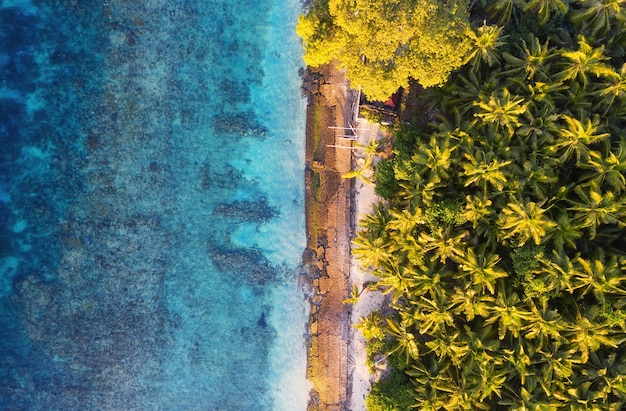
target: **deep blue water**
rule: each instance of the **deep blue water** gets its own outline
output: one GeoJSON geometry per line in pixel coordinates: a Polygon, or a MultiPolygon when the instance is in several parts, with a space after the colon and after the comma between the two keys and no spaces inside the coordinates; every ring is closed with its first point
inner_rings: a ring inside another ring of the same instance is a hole
{"type": "Polygon", "coordinates": [[[304,140],[304,106],[298,75],[302,53],[293,29],[300,10],[299,0],[135,0],[82,1],[78,0],[0,0],[0,410],[305,410],[308,396],[305,369],[304,328],[308,312],[298,284],[300,258],[305,246],[303,196],[304,140]]]}

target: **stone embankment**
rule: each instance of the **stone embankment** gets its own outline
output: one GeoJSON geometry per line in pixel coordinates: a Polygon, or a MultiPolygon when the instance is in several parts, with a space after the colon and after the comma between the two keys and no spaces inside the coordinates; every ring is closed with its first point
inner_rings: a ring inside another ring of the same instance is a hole
{"type": "Polygon", "coordinates": [[[314,73],[306,72],[304,87],[309,96],[309,104],[307,110],[307,128],[306,169],[305,173],[308,247],[303,260],[309,268],[309,281],[311,293],[310,336],[307,376],[313,385],[308,410],[338,411],[347,409],[348,395],[348,353],[350,318],[350,307],[342,303],[349,296],[351,215],[351,180],[344,179],[340,176],[351,169],[351,149],[349,140],[339,138],[345,131],[334,127],[347,127],[352,120],[352,115],[356,102],[356,93],[350,90],[343,74],[333,66],[327,66],[314,73]]]}

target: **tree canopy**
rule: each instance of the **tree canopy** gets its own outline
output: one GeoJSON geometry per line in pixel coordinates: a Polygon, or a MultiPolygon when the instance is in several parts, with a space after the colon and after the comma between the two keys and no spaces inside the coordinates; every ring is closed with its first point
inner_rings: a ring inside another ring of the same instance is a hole
{"type": "Polygon", "coordinates": [[[360,87],[371,100],[385,100],[401,86],[408,86],[408,78],[413,78],[426,87],[437,85],[445,82],[451,72],[462,65],[474,46],[476,37],[470,27],[466,2],[462,0],[387,0],[383,1],[361,0],[314,0],[312,7],[299,20],[297,31],[303,40],[305,48],[304,62],[314,67],[336,60],[347,70],[347,75],[353,87],[360,87]]]}
{"type": "Polygon", "coordinates": [[[389,296],[390,309],[374,313],[357,328],[366,329],[371,363],[384,359],[405,378],[396,378],[391,390],[387,384],[376,384],[368,404],[406,404],[397,409],[452,410],[508,409],[519,410],[620,410],[626,407],[626,93],[624,82],[626,51],[626,13],[621,2],[609,0],[577,1],[480,1],[475,12],[487,20],[478,33],[482,50],[471,54],[467,64],[440,87],[428,89],[423,96],[438,119],[422,126],[402,125],[393,133],[394,156],[379,163],[374,177],[377,192],[387,200],[361,221],[353,249],[363,266],[379,277],[378,288],[389,296]]]}

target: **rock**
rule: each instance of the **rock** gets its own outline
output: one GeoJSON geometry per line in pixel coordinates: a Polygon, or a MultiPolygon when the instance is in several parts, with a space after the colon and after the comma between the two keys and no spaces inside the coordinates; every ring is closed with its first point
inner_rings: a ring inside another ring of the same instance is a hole
{"type": "Polygon", "coordinates": [[[325,255],[325,249],[323,246],[319,246],[316,251],[316,256],[317,260],[323,260],[325,255]]]}
{"type": "Polygon", "coordinates": [[[255,114],[251,111],[239,113],[225,113],[217,115],[213,117],[213,127],[215,132],[221,134],[233,134],[239,136],[265,138],[268,130],[256,120],[255,114]]]}
{"type": "Polygon", "coordinates": [[[321,260],[317,260],[319,261],[316,261],[316,266],[319,271],[323,271],[325,266],[324,263],[325,262],[321,260]]]}
{"type": "Polygon", "coordinates": [[[231,203],[220,203],[214,207],[213,214],[218,215],[240,221],[253,222],[266,222],[277,216],[279,212],[278,208],[269,206],[265,197],[261,197],[256,200],[251,200],[235,201],[231,203]]]}

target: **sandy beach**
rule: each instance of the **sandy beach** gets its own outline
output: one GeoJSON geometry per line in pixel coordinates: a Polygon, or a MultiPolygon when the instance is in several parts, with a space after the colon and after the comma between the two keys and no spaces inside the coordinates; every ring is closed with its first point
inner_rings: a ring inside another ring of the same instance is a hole
{"type": "Polygon", "coordinates": [[[370,381],[365,362],[364,338],[351,326],[380,303],[380,296],[366,290],[358,304],[354,306],[343,304],[355,283],[360,290],[364,282],[371,280],[351,258],[350,244],[359,215],[369,212],[375,199],[372,186],[359,179],[345,179],[340,176],[349,171],[360,155],[360,150],[351,148],[354,142],[341,136],[352,133],[342,128],[358,128],[358,143],[366,145],[379,135],[377,127],[359,119],[360,126],[356,127],[356,117],[358,93],[350,89],[342,72],[329,65],[305,76],[304,87],[309,97],[307,112],[307,135],[305,188],[308,246],[303,261],[309,268],[306,280],[311,306],[309,325],[309,336],[307,377],[313,384],[308,410],[365,410],[364,399],[369,389],[370,381]]]}
{"type": "MultiPolygon", "coordinates": [[[[358,302],[351,307],[350,329],[348,351],[350,361],[349,368],[348,411],[365,411],[365,398],[369,392],[372,378],[366,365],[365,339],[360,331],[353,328],[361,319],[382,306],[386,298],[378,291],[372,291],[367,288],[367,283],[375,281],[376,277],[362,268],[351,254],[350,265],[350,291],[355,285],[360,294],[358,302]]],[[[358,223],[362,217],[372,212],[373,205],[381,200],[375,193],[373,184],[365,182],[362,178],[357,178],[353,183],[352,189],[351,222],[352,238],[359,228],[358,223]]],[[[356,143],[362,146],[368,146],[373,139],[380,141],[388,136],[380,129],[379,124],[373,124],[362,118],[357,118],[355,122],[356,143]]],[[[353,162],[359,164],[365,156],[364,150],[353,150],[353,162]]],[[[363,177],[371,177],[372,172],[370,169],[363,177]]],[[[374,157],[374,164],[378,161],[378,157],[374,157]]]]}

